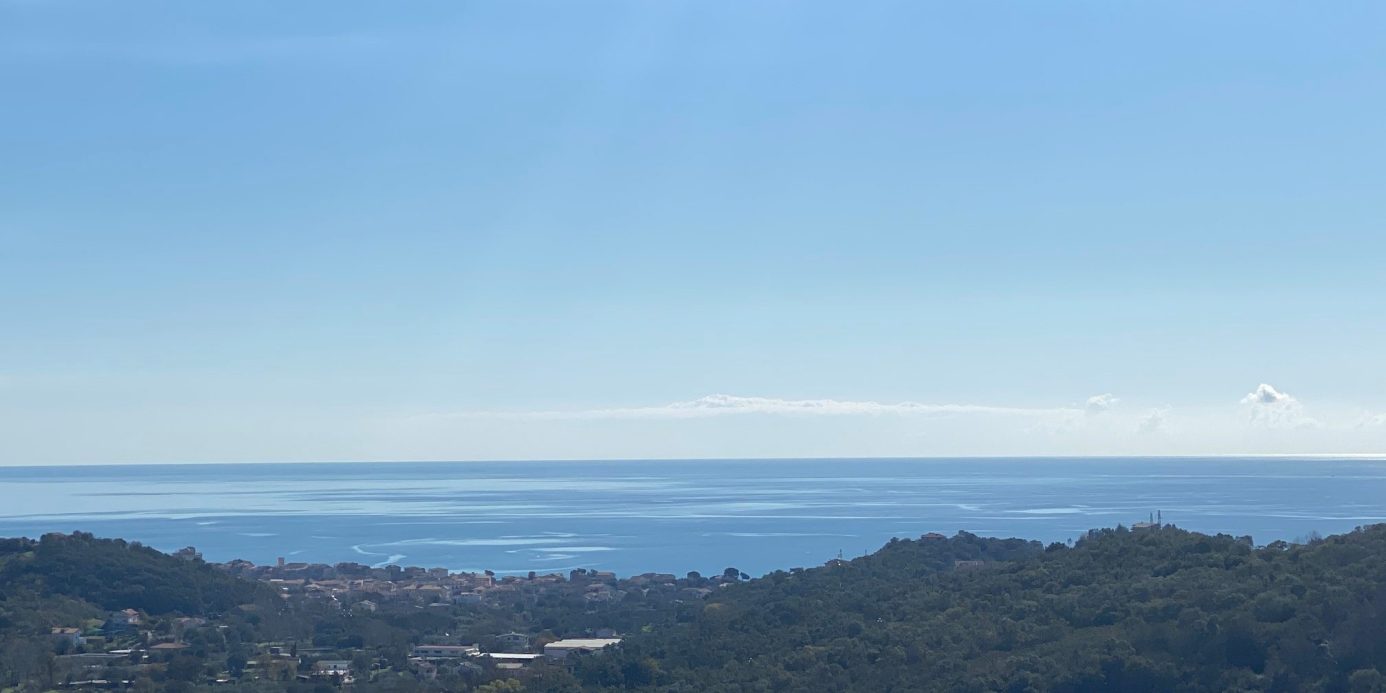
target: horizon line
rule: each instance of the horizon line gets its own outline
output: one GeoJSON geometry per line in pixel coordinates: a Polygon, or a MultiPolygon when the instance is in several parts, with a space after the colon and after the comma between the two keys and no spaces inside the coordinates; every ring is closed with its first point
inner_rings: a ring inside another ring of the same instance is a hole
{"type": "Polygon", "coordinates": [[[156,467],[217,466],[369,464],[493,464],[580,463],[610,462],[621,463],[650,462],[741,462],[920,461],[967,460],[981,461],[995,460],[1180,460],[1210,458],[1255,460],[1259,459],[1346,460],[1386,460],[1386,452],[1378,453],[1231,453],[1142,455],[1138,454],[1088,454],[1000,455],[978,454],[901,456],[832,456],[818,457],[784,456],[748,457],[735,456],[713,457],[632,457],[584,458],[445,459],[417,459],[269,460],[150,462],[80,462],[49,464],[0,464],[0,469],[30,469],[68,467],[156,467]]]}

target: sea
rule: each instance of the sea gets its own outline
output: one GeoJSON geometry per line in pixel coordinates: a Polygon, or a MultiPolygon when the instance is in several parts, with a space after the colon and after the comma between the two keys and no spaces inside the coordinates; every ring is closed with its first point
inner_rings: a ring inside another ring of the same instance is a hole
{"type": "Polygon", "coordinates": [[[1092,529],[1146,521],[1157,514],[1167,523],[1202,532],[1252,536],[1258,544],[1331,534],[1386,520],[1386,458],[1210,458],[990,458],[367,463],[25,467],[0,467],[0,536],[30,536],[78,530],[136,541],[167,551],[193,545],[210,561],[290,562],[396,564],[509,574],[563,572],[579,568],[636,573],[719,573],[729,567],[754,575],[873,552],[894,537],[911,538],[930,532],[1065,542],[1092,529]]]}

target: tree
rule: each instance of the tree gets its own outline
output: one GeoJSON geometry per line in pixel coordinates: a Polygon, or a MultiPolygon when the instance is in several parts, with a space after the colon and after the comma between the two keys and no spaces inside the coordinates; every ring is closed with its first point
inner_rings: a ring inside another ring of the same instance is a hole
{"type": "Polygon", "coordinates": [[[177,681],[196,682],[202,678],[205,667],[201,659],[187,654],[179,654],[170,659],[167,665],[166,673],[169,678],[177,681]]]}
{"type": "Polygon", "coordinates": [[[352,670],[357,680],[369,681],[371,672],[374,662],[374,658],[369,654],[365,652],[356,652],[352,659],[352,670]]]}
{"type": "Polygon", "coordinates": [[[228,654],[226,661],[227,669],[232,678],[239,678],[243,675],[249,660],[245,651],[243,648],[237,648],[228,654]]]}

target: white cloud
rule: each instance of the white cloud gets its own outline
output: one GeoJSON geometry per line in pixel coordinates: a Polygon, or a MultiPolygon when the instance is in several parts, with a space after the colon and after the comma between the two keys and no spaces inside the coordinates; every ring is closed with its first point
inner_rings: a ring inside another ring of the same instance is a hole
{"type": "Polygon", "coordinates": [[[1262,383],[1252,392],[1243,397],[1241,402],[1246,404],[1261,405],[1279,405],[1295,403],[1297,400],[1288,394],[1280,391],[1268,384],[1262,383]]]}
{"type": "Polygon", "coordinates": [[[1110,393],[1104,393],[1090,397],[1086,400],[1085,409],[1090,414],[1097,414],[1109,410],[1121,400],[1110,393]]]}
{"type": "Polygon", "coordinates": [[[1140,419],[1137,425],[1137,432],[1144,434],[1154,434],[1161,433],[1164,429],[1170,407],[1152,409],[1147,415],[1140,419]]]}
{"type": "Polygon", "coordinates": [[[1249,416],[1252,423],[1266,428],[1289,429],[1317,428],[1321,427],[1320,422],[1305,414],[1303,405],[1294,397],[1268,384],[1262,383],[1253,391],[1242,398],[1241,403],[1249,407],[1249,416]]]}
{"type": "Polygon", "coordinates": [[[650,406],[572,410],[522,411],[474,411],[454,413],[448,417],[557,420],[562,419],[688,419],[757,414],[766,415],[845,416],[916,415],[942,415],[965,414],[1028,416],[1069,415],[1080,411],[1069,407],[1040,408],[968,404],[931,404],[907,401],[896,403],[825,399],[806,399],[800,400],[715,394],[696,399],[650,406]]]}
{"type": "Polygon", "coordinates": [[[1380,406],[1348,408],[1328,401],[1309,405],[1267,383],[1240,397],[1222,397],[1221,403],[1183,402],[1154,406],[1133,395],[1118,398],[1107,392],[1079,398],[1050,396],[1055,406],[1021,404],[1016,398],[991,403],[892,401],[866,399],[786,398],[721,394],[646,405],[503,410],[496,408],[390,416],[377,422],[373,430],[380,438],[380,455],[436,459],[684,458],[705,457],[895,457],[961,455],[1368,454],[1386,450],[1386,419],[1380,406]]]}

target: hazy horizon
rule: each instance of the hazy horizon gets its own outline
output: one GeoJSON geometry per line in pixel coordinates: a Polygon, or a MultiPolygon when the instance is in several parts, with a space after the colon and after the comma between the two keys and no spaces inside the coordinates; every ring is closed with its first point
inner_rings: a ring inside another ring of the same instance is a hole
{"type": "Polygon", "coordinates": [[[145,462],[72,462],[57,464],[20,464],[0,465],[5,469],[84,467],[167,467],[171,466],[324,465],[340,464],[357,465],[539,464],[590,463],[678,463],[697,462],[720,463],[750,462],[759,463],[828,462],[937,462],[954,460],[983,462],[1044,461],[1083,462],[1152,460],[1182,461],[1203,459],[1234,462],[1239,461],[1254,462],[1260,460],[1295,461],[1386,461],[1386,454],[1368,453],[1332,453],[1204,454],[1192,453],[1173,455],[993,455],[976,454],[900,456],[888,457],[851,456],[837,457],[696,457],[524,458],[496,459],[382,459],[238,460],[212,460],[145,462]]]}

